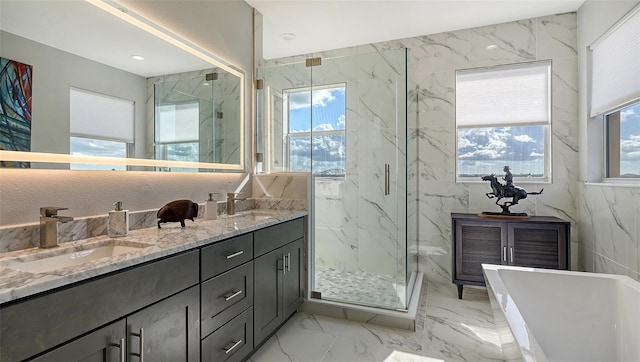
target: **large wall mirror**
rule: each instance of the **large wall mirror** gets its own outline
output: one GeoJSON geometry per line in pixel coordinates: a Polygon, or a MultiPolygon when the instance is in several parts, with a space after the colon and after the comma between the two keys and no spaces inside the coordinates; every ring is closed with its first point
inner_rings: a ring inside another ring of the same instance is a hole
{"type": "Polygon", "coordinates": [[[111,0],[38,1],[4,0],[0,2],[0,42],[2,107],[0,125],[0,167],[185,171],[244,171],[244,73],[237,68],[167,29],[111,0]]]}

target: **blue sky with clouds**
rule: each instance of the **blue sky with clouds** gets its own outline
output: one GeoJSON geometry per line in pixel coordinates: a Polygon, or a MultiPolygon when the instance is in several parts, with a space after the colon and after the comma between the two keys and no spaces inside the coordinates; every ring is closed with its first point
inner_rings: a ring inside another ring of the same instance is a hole
{"type": "Polygon", "coordinates": [[[345,168],[346,140],[344,134],[320,135],[316,132],[326,131],[345,130],[346,122],[345,114],[346,108],[345,86],[340,86],[332,88],[324,88],[288,93],[290,131],[293,135],[300,132],[312,132],[313,136],[297,137],[291,137],[289,146],[290,170],[295,171],[312,171],[317,174],[325,174],[334,176],[343,174],[345,168]]]}
{"type": "Polygon", "coordinates": [[[627,107],[621,111],[620,126],[620,157],[621,167],[620,171],[621,175],[629,174],[632,175],[640,175],[640,103],[638,103],[633,106],[627,107]]]}

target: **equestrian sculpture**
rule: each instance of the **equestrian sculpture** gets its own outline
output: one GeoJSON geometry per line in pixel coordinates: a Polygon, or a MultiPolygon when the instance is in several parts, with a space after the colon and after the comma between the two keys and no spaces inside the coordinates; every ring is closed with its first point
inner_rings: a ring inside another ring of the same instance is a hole
{"type": "Polygon", "coordinates": [[[537,195],[542,194],[543,190],[542,188],[539,192],[528,192],[522,188],[516,187],[513,183],[513,177],[509,166],[504,166],[503,170],[506,174],[503,178],[505,184],[500,183],[494,174],[482,176],[482,181],[490,181],[492,190],[493,191],[485,194],[489,199],[496,198],[496,204],[502,208],[502,213],[490,212],[483,212],[483,214],[496,215],[519,216],[527,216],[527,213],[511,213],[508,208],[519,203],[517,201],[524,199],[529,195],[537,195]],[[501,204],[498,202],[504,198],[512,198],[512,201],[506,201],[501,204]]]}

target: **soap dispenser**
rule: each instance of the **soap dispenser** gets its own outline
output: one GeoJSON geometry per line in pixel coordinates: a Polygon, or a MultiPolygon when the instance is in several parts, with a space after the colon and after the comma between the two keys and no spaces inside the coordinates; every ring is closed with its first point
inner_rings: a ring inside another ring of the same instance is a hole
{"type": "Polygon", "coordinates": [[[205,202],[205,219],[209,220],[213,220],[217,218],[218,212],[217,207],[218,209],[217,200],[213,197],[219,193],[209,193],[209,198],[205,202]]]}
{"type": "Polygon", "coordinates": [[[122,210],[122,201],[118,201],[114,203],[114,210],[109,212],[108,223],[108,237],[121,237],[129,235],[129,210],[122,210]]]}

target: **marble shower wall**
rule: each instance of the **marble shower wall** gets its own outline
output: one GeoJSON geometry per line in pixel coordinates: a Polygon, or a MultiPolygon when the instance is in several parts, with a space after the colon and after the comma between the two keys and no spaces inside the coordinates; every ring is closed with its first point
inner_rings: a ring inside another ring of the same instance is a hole
{"type": "Polygon", "coordinates": [[[484,211],[498,211],[495,203],[484,196],[490,186],[485,183],[455,183],[455,70],[550,59],[552,63],[552,184],[519,184],[528,190],[545,189],[543,194],[523,201],[513,210],[534,215],[557,216],[572,223],[571,251],[572,269],[578,269],[576,190],[578,171],[578,102],[576,13],[568,13],[445,33],[417,37],[402,41],[410,47],[410,76],[415,79],[416,88],[409,98],[409,113],[417,116],[417,127],[411,130],[411,147],[417,147],[417,158],[411,160],[409,175],[417,180],[419,268],[430,281],[451,282],[451,224],[450,213],[476,213],[484,211]],[[496,44],[498,48],[487,51],[487,46],[496,44]]]}

